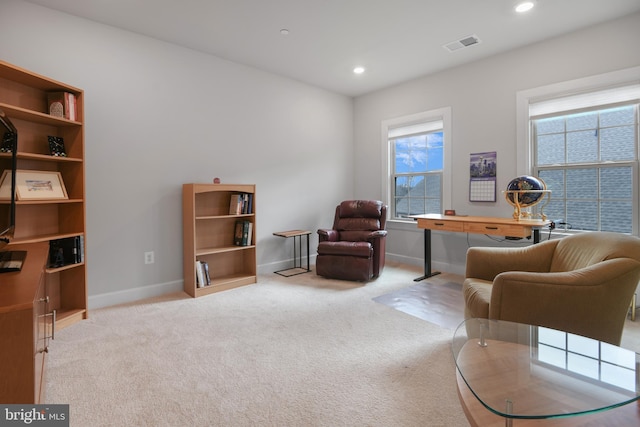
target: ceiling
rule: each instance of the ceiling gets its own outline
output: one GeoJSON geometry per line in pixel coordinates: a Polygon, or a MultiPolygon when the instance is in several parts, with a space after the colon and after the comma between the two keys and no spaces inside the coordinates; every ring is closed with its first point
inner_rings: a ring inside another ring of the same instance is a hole
{"type": "Polygon", "coordinates": [[[139,0],[27,0],[33,3],[193,49],[350,96],[357,96],[405,81],[573,31],[588,26],[640,11],[640,0],[537,0],[535,9],[525,14],[516,14],[513,9],[516,0],[139,0]],[[451,52],[442,46],[471,35],[476,35],[480,43],[451,52]],[[355,75],[352,70],[359,64],[367,69],[362,75],[355,75]],[[281,29],[288,29],[289,35],[281,35],[281,29]]]}

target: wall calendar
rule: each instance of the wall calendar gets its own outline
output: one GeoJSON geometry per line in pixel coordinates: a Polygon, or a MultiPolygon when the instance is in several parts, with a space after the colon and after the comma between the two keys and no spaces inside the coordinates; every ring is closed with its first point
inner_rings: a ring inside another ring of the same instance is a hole
{"type": "Polygon", "coordinates": [[[469,201],[474,202],[496,202],[496,183],[497,161],[497,152],[484,152],[482,153],[474,153],[470,154],[470,174],[469,201]]]}

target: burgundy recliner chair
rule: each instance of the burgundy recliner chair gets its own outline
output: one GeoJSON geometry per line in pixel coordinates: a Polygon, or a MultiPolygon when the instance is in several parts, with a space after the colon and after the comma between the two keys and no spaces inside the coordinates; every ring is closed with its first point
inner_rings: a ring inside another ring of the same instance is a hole
{"type": "Polygon", "coordinates": [[[387,206],[380,201],[367,200],[342,201],[336,208],[333,229],[318,229],[319,241],[316,263],[316,271],[318,275],[330,278],[357,281],[368,281],[379,276],[384,266],[385,259],[386,223],[387,206]]]}

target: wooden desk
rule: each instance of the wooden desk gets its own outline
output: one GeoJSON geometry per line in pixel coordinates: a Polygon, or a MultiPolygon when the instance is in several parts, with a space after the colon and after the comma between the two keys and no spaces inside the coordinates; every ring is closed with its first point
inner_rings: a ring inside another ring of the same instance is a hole
{"type": "Polygon", "coordinates": [[[417,222],[417,227],[424,230],[424,275],[413,280],[420,281],[441,273],[432,271],[431,266],[431,230],[493,235],[526,238],[533,236],[533,244],[538,243],[540,238],[540,229],[551,222],[547,220],[527,219],[518,220],[511,218],[505,218],[474,216],[448,216],[437,214],[411,215],[417,222]]]}

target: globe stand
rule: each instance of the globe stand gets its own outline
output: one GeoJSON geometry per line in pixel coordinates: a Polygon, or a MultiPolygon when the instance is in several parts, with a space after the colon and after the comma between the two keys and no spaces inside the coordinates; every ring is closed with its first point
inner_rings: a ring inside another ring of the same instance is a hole
{"type": "Polygon", "coordinates": [[[549,203],[551,190],[545,190],[510,190],[504,191],[507,202],[514,207],[513,218],[517,220],[525,218],[532,218],[539,217],[544,221],[547,217],[543,212],[544,207],[549,203]],[[528,194],[532,194],[535,193],[541,193],[540,197],[533,203],[522,204],[521,197],[528,194]],[[537,215],[527,211],[523,211],[522,208],[530,208],[539,204],[546,199],[546,202],[540,207],[540,211],[537,215]]]}

